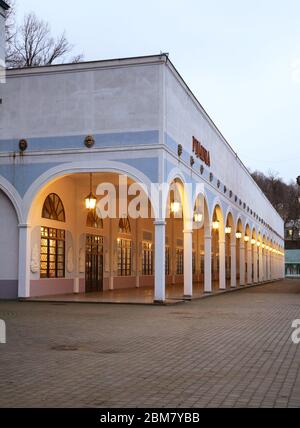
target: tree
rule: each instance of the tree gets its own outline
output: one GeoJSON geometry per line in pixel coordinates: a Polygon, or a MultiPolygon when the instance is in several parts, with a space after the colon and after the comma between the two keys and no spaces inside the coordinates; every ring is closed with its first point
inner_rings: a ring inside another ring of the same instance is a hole
{"type": "Polygon", "coordinates": [[[14,0],[6,0],[6,2],[10,7],[7,12],[6,15],[5,28],[6,50],[6,61],[10,61],[9,60],[12,54],[13,41],[15,36],[16,27],[15,20],[15,4],[14,0]]]}
{"type": "Polygon", "coordinates": [[[291,221],[296,222],[300,219],[300,214],[299,191],[298,186],[294,183],[287,184],[281,179],[277,173],[270,171],[267,176],[259,171],[256,171],[251,174],[253,178],[266,196],[270,201],[274,207],[279,213],[285,222],[286,223],[291,221]]]}
{"type": "MultiPolygon", "coordinates": [[[[38,66],[54,64],[58,62],[63,63],[69,53],[72,51],[73,47],[67,40],[65,33],[62,34],[56,39],[52,36],[49,24],[43,20],[38,18],[34,13],[30,13],[25,16],[22,25],[18,27],[15,24],[14,16],[15,12],[15,3],[11,0],[10,3],[11,7],[6,27],[7,56],[6,61],[8,67],[17,68],[38,66]]],[[[82,54],[69,60],[76,63],[82,59],[82,54]]]]}

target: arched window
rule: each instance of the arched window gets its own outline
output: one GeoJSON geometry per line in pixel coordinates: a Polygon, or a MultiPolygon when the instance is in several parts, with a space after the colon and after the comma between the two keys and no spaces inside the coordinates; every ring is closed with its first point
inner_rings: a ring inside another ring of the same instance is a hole
{"type": "Polygon", "coordinates": [[[121,218],[119,222],[119,232],[125,234],[129,234],[131,233],[131,229],[130,222],[128,218],[128,217],[124,218],[121,218]]]}
{"type": "Polygon", "coordinates": [[[90,228],[104,229],[103,228],[103,219],[100,217],[98,215],[96,211],[97,210],[93,210],[88,212],[87,217],[86,226],[90,228]]]}
{"type": "Polygon", "coordinates": [[[65,216],[65,212],[63,204],[60,198],[57,194],[52,193],[48,195],[44,203],[42,213],[42,217],[47,219],[59,221],[64,222],[66,221],[65,216]]]}

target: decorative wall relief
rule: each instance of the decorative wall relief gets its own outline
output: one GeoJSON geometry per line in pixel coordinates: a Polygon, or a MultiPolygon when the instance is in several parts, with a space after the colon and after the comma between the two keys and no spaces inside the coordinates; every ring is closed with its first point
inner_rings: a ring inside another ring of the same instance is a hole
{"type": "Polygon", "coordinates": [[[39,248],[37,244],[36,243],[33,247],[32,251],[31,262],[30,266],[32,274],[33,273],[37,273],[39,270],[39,259],[40,257],[39,252],[39,248]]]}
{"type": "Polygon", "coordinates": [[[105,272],[109,272],[110,271],[109,258],[109,252],[107,251],[105,251],[104,258],[104,268],[105,272]]]}
{"type": "Polygon", "coordinates": [[[74,251],[72,246],[70,247],[69,247],[67,255],[67,269],[68,273],[72,273],[74,270],[74,251]]]}
{"type": "Polygon", "coordinates": [[[85,273],[85,252],[84,248],[81,248],[79,252],[79,273],[85,273]]]}

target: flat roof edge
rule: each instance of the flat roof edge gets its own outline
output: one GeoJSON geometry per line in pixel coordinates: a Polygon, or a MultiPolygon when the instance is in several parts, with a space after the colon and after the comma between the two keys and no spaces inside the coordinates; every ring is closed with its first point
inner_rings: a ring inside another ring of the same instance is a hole
{"type": "Polygon", "coordinates": [[[126,66],[148,64],[158,64],[167,62],[167,54],[162,54],[160,55],[138,56],[134,57],[116,58],[106,59],[102,60],[84,61],[76,63],[67,63],[46,65],[40,66],[17,68],[7,68],[6,72],[8,76],[34,74],[54,72],[75,71],[84,71],[90,69],[106,68],[121,66],[126,66]]]}

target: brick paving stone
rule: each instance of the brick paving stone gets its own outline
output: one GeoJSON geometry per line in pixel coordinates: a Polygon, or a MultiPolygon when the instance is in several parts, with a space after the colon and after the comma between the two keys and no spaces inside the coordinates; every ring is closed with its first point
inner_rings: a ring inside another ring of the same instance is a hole
{"type": "Polygon", "coordinates": [[[285,280],[174,306],[159,307],[153,306],[31,303],[23,302],[0,302],[0,319],[5,319],[7,326],[7,345],[0,345],[0,407],[221,407],[300,407],[300,346],[291,343],[292,321],[300,318],[300,280],[285,280]]]}

